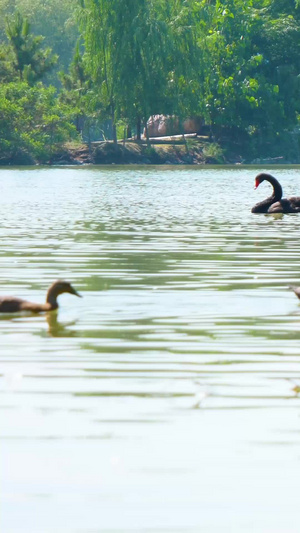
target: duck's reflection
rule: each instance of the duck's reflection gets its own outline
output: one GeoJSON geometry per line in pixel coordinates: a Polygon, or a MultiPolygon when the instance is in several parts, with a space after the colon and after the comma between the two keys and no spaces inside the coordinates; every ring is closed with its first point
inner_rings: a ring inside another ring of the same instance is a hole
{"type": "Polygon", "coordinates": [[[76,320],[71,321],[62,323],[58,321],[58,313],[54,311],[46,313],[45,317],[48,324],[48,335],[55,337],[72,337],[76,336],[76,331],[68,329],[68,328],[76,323],[76,320]]]}

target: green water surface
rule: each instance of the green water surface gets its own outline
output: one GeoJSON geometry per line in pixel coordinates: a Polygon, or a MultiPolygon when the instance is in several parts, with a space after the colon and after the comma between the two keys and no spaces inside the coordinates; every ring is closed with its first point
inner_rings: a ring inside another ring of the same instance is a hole
{"type": "MultiPolygon", "coordinates": [[[[300,215],[252,215],[251,206],[271,193],[266,183],[254,192],[254,176],[264,168],[110,167],[0,169],[0,292],[43,302],[47,288],[57,277],[69,280],[84,298],[61,295],[59,312],[38,316],[0,316],[0,450],[1,501],[0,530],[10,533],[299,533],[300,451],[300,304],[287,285],[300,283],[300,215]]],[[[279,167],[271,170],[281,182],[286,196],[300,193],[300,169],[279,167]]]]}

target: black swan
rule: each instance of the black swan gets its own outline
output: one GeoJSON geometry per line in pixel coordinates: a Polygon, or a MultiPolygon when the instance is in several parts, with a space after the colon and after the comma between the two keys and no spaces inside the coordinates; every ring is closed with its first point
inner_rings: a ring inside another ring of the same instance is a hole
{"type": "Polygon", "coordinates": [[[251,213],[296,213],[300,212],[300,197],[296,197],[282,198],[282,188],[278,181],[271,175],[266,173],[261,173],[256,176],[255,181],[255,189],[264,181],[268,181],[273,187],[273,194],[269,197],[263,201],[258,203],[252,208],[251,213]]]}
{"type": "Polygon", "coordinates": [[[33,313],[37,313],[55,310],[58,308],[57,298],[60,294],[65,293],[69,293],[81,297],[81,295],[74,289],[70,283],[62,280],[58,280],[53,283],[48,290],[46,299],[46,303],[43,304],[35,303],[11,296],[0,297],[0,312],[5,313],[10,313],[24,311],[28,311],[33,313]]]}

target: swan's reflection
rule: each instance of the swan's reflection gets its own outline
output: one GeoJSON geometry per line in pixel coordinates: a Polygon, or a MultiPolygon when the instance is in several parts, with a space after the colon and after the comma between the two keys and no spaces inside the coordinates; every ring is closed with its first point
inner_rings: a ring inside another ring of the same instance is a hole
{"type": "Polygon", "coordinates": [[[70,330],[68,328],[76,323],[76,320],[70,321],[71,322],[60,323],[58,320],[58,314],[56,311],[49,312],[45,315],[48,325],[48,334],[53,337],[72,337],[76,336],[76,331],[70,330]]]}

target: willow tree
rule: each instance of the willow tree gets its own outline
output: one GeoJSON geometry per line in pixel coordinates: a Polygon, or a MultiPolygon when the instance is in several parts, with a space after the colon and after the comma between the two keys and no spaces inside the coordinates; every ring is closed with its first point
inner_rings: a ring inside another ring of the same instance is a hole
{"type": "Polygon", "coordinates": [[[168,82],[168,100],[172,107],[172,112],[182,119],[192,116],[199,115],[204,118],[205,112],[205,73],[209,66],[209,59],[203,46],[205,34],[208,28],[205,22],[207,15],[207,1],[200,2],[196,0],[176,0],[172,2],[168,2],[168,7],[169,13],[168,17],[172,39],[171,59],[169,62],[170,68],[168,82]]]}
{"type": "Polygon", "coordinates": [[[172,56],[176,47],[176,39],[170,17],[174,17],[174,10],[183,3],[177,0],[99,0],[82,0],[81,25],[85,43],[86,55],[90,71],[102,101],[105,101],[115,128],[117,121],[122,118],[137,125],[137,131],[141,122],[145,122],[150,114],[169,112],[173,110],[170,101],[170,73],[172,69],[173,61],[172,56]]]}

